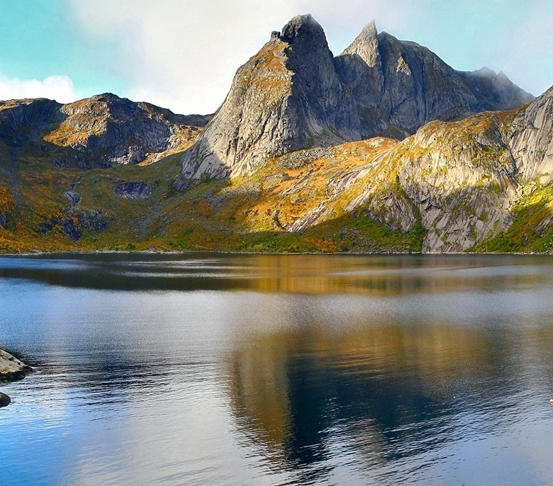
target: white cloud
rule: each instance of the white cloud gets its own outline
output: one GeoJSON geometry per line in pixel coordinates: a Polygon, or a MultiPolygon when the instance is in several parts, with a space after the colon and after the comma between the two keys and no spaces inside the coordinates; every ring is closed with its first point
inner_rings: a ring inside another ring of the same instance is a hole
{"type": "Polygon", "coordinates": [[[546,69],[536,56],[550,57],[546,51],[550,43],[542,43],[538,55],[529,55],[527,51],[537,44],[543,32],[552,32],[548,27],[552,10],[550,0],[528,0],[529,4],[536,6],[540,29],[532,29],[533,20],[524,26],[506,51],[502,46],[512,27],[498,13],[513,11],[521,3],[517,0],[497,0],[482,5],[476,0],[463,0],[448,2],[441,0],[318,0],[182,0],[65,0],[70,18],[77,23],[77,40],[91,49],[89,53],[99,67],[126,80],[132,86],[127,92],[117,93],[135,100],[145,100],[181,113],[208,113],[217,109],[227,93],[236,70],[267,41],[272,30],[279,30],[293,15],[310,12],[325,28],[331,49],[337,54],[346,47],[368,22],[376,19],[379,30],[385,30],[400,38],[412,40],[428,45],[454,67],[464,69],[477,69],[486,64],[497,70],[504,70],[528,89],[531,76],[520,75],[522,68],[528,73],[546,69]],[[101,56],[93,49],[99,38],[116,47],[110,57],[101,56]]]}
{"type": "Polygon", "coordinates": [[[72,80],[66,76],[51,76],[41,80],[32,79],[30,80],[22,80],[15,78],[8,78],[0,76],[0,100],[4,100],[28,98],[48,98],[63,103],[74,101],[78,98],[75,92],[72,80]]]}
{"type": "Polygon", "coordinates": [[[128,93],[121,93],[135,99],[144,98],[148,101],[185,113],[214,111],[224,99],[236,70],[268,40],[271,31],[279,28],[295,13],[290,1],[285,0],[261,2],[254,0],[243,0],[239,2],[172,0],[89,0],[85,2],[69,0],[70,11],[88,36],[100,36],[109,40],[117,40],[124,52],[125,59],[112,59],[109,67],[114,73],[128,77],[134,88],[128,93]]]}
{"type": "Polygon", "coordinates": [[[131,80],[133,88],[122,94],[136,100],[145,100],[182,113],[203,113],[215,111],[224,99],[236,70],[268,40],[272,30],[278,30],[296,14],[311,13],[326,28],[326,24],[333,25],[328,31],[332,48],[341,51],[366,24],[378,16],[388,29],[396,27],[409,16],[409,1],[403,0],[392,8],[386,0],[348,0],[347,7],[332,0],[272,0],[261,2],[257,0],[224,1],[220,0],[117,0],[88,0],[84,2],[76,0],[66,0],[74,18],[88,39],[97,37],[116,42],[124,52],[125,59],[113,58],[107,67],[114,73],[131,80]],[[338,25],[335,19],[339,16],[342,23],[338,25]]]}

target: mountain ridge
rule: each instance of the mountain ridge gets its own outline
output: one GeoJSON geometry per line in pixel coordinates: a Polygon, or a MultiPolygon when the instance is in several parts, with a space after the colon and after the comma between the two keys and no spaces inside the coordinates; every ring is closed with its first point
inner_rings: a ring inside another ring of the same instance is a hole
{"type": "Polygon", "coordinates": [[[449,120],[488,110],[514,108],[532,100],[532,96],[517,87],[504,76],[499,77],[491,72],[458,73],[427,49],[415,43],[403,42],[386,33],[378,34],[374,23],[368,25],[340,56],[334,57],[328,46],[323,28],[310,15],[296,16],[283,27],[282,33],[273,33],[269,42],[238,71],[227,97],[196,144],[183,157],[183,171],[176,187],[187,188],[188,182],[205,177],[225,177],[250,173],[268,158],[281,155],[289,151],[328,145],[382,135],[401,139],[413,133],[424,124],[435,119],[449,120]],[[278,83],[263,84],[263,95],[259,94],[258,84],[249,80],[260,78],[280,79],[278,83]],[[270,102],[264,99],[268,92],[272,98],[270,102]]]}
{"type": "Polygon", "coordinates": [[[239,69],[224,103],[213,116],[182,116],[154,106],[105,94],[63,105],[47,99],[0,102],[0,252],[91,250],[193,250],[319,252],[404,252],[443,253],[474,251],[553,252],[553,88],[525,105],[530,96],[511,83],[505,75],[485,69],[469,73],[455,71],[426,48],[377,31],[375,24],[369,24],[342,54],[333,56],[321,26],[310,16],[295,17],[239,69]]]}
{"type": "Polygon", "coordinates": [[[156,160],[159,154],[180,150],[193,140],[199,129],[207,123],[209,116],[193,115],[176,115],[170,111],[145,102],[134,102],[109,93],[105,93],[88,98],[65,104],[46,99],[31,99],[0,101],[0,141],[13,148],[21,148],[28,144],[38,143],[43,151],[50,145],[66,148],[72,153],[72,160],[60,161],[61,164],[74,164],[88,166],[95,164],[106,167],[112,165],[134,163],[150,163],[156,160]]]}

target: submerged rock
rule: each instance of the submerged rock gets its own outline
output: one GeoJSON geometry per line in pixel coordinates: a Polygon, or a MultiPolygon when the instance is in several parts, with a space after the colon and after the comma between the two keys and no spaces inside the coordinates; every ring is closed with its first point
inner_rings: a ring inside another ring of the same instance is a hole
{"type": "Polygon", "coordinates": [[[0,349],[0,380],[7,381],[22,379],[23,378],[32,371],[32,368],[27,365],[16,358],[7,352],[0,349]]]}

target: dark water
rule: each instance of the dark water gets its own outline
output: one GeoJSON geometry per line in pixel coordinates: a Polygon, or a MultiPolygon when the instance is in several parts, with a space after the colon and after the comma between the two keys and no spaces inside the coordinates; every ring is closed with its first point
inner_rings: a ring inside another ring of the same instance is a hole
{"type": "Polygon", "coordinates": [[[0,346],[19,355],[38,371],[21,382],[0,385],[0,390],[12,396],[13,404],[0,410],[0,483],[13,485],[200,484],[216,485],[329,484],[541,485],[553,483],[553,357],[553,258],[522,256],[379,257],[341,256],[102,255],[23,258],[0,258],[0,346]]]}

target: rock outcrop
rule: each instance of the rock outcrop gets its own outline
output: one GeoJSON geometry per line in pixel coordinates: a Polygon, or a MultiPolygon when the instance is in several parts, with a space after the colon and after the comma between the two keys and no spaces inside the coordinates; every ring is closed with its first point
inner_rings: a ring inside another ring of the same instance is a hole
{"type": "Polygon", "coordinates": [[[148,199],[152,194],[158,185],[158,183],[153,184],[149,184],[143,181],[139,181],[137,182],[123,182],[117,185],[114,191],[116,195],[122,198],[132,200],[141,200],[148,199]]]}
{"type": "Polygon", "coordinates": [[[0,349],[0,380],[5,380],[5,381],[22,379],[33,370],[31,368],[7,352],[0,349]]]}
{"type": "Polygon", "coordinates": [[[7,395],[3,393],[0,393],[0,408],[8,406],[11,402],[11,398],[7,395]]]}
{"type": "Polygon", "coordinates": [[[274,32],[269,42],[238,71],[226,100],[210,122],[198,142],[182,158],[182,174],[176,181],[176,188],[184,189],[194,179],[231,177],[250,174],[265,161],[291,151],[355,140],[380,135],[403,139],[431,120],[451,120],[484,111],[512,109],[530,101],[534,98],[510,82],[506,76],[486,69],[471,73],[458,73],[429,50],[412,42],[403,42],[386,33],[378,33],[374,23],[369,25],[340,56],[334,58],[329,49],[323,29],[310,15],[294,17],[283,29],[282,33],[274,32]]]}
{"type": "Polygon", "coordinates": [[[553,181],[553,87],[552,87],[533,102],[514,119],[509,144],[522,180],[528,182],[537,179],[539,183],[544,185],[553,181]]]}

